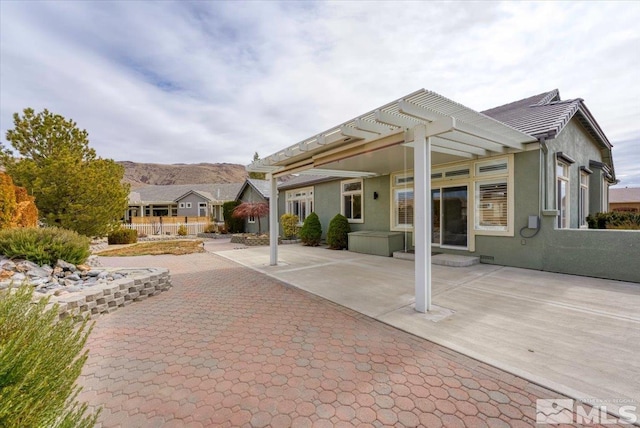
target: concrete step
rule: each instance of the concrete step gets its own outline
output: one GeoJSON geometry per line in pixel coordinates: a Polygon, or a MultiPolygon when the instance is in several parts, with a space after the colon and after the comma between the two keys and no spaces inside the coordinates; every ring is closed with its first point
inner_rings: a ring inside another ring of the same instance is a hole
{"type": "MultiPolygon", "coordinates": [[[[433,265],[441,265],[453,267],[465,267],[474,265],[480,263],[480,257],[446,254],[437,254],[432,256],[431,260],[433,265]]],[[[398,251],[393,253],[393,258],[415,261],[415,254],[411,252],[398,251]]]]}

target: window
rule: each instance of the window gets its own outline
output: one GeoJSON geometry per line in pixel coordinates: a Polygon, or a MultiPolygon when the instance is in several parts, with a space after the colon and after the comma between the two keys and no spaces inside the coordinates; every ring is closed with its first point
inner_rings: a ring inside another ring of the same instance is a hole
{"type": "Polygon", "coordinates": [[[508,184],[506,179],[487,182],[476,182],[476,203],[475,226],[475,230],[485,230],[504,231],[508,230],[508,184]]]}
{"type": "Polygon", "coordinates": [[[314,195],[313,187],[308,188],[298,189],[286,192],[286,212],[289,214],[293,214],[298,216],[300,223],[302,223],[309,214],[313,212],[314,198],[313,193],[314,195]]]}
{"type": "Polygon", "coordinates": [[[570,228],[569,217],[569,165],[562,161],[557,161],[556,170],[556,180],[557,178],[556,187],[556,204],[559,214],[557,218],[557,228],[570,228]]]}
{"type": "Polygon", "coordinates": [[[392,177],[392,190],[393,203],[392,210],[392,230],[412,230],[414,222],[414,178],[412,173],[407,174],[397,174],[392,177]]]}
{"type": "Polygon", "coordinates": [[[190,202],[186,202],[186,208],[192,208],[192,203],[190,202]]]}
{"type": "Polygon", "coordinates": [[[580,184],[579,203],[578,207],[579,215],[579,226],[582,228],[587,228],[587,223],[586,218],[589,214],[589,173],[584,170],[580,170],[580,184]]]}
{"type": "Polygon", "coordinates": [[[185,204],[184,202],[180,202],[179,204],[179,208],[185,208],[185,204]]]}
{"type": "Polygon", "coordinates": [[[363,183],[361,179],[355,180],[341,181],[341,208],[342,214],[348,219],[350,223],[363,223],[363,183]]]}
{"type": "Polygon", "coordinates": [[[248,219],[248,223],[255,223],[256,220],[255,216],[249,216],[248,219]]]}

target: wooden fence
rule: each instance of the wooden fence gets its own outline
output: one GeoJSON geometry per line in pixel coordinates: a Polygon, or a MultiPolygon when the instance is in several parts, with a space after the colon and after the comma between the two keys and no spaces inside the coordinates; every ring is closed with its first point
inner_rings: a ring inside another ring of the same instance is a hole
{"type": "Polygon", "coordinates": [[[206,227],[211,224],[210,222],[166,223],[154,222],[156,223],[130,223],[132,224],[125,223],[124,227],[131,229],[137,230],[139,235],[143,234],[148,236],[157,235],[177,235],[179,226],[186,226],[188,235],[195,235],[198,233],[203,233],[206,227]]]}
{"type": "Polygon", "coordinates": [[[155,224],[159,223],[166,224],[176,224],[203,223],[207,223],[211,222],[210,217],[193,217],[177,216],[173,216],[153,217],[150,216],[146,217],[131,217],[130,221],[133,224],[155,224]]]}

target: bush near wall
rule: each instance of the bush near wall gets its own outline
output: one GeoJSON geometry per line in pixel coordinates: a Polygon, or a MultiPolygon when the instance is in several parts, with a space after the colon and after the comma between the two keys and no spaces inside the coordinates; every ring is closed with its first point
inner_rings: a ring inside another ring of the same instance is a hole
{"type": "Polygon", "coordinates": [[[49,228],[19,228],[0,230],[0,253],[10,258],[25,259],[41,265],[45,264],[54,265],[59,259],[74,264],[82,264],[90,256],[90,239],[75,232],[58,228],[53,227],[49,228]]]}
{"type": "Polygon", "coordinates": [[[302,227],[299,233],[300,238],[303,243],[308,246],[318,246],[321,240],[322,230],[321,224],[319,218],[315,212],[313,212],[306,217],[302,227]]]}
{"type": "Polygon", "coordinates": [[[136,230],[124,228],[120,228],[113,231],[108,234],[108,245],[121,244],[131,244],[137,242],[138,234],[136,230]]]}
{"type": "Polygon", "coordinates": [[[244,219],[235,217],[233,217],[233,212],[236,207],[242,203],[239,201],[228,201],[223,204],[223,213],[225,221],[225,226],[228,233],[244,233],[244,219]]]}
{"type": "Polygon", "coordinates": [[[93,427],[99,414],[85,415],[88,406],[75,401],[79,390],[75,383],[87,358],[88,351],[82,351],[91,329],[86,318],[79,326],[73,316],[58,321],[58,308],[46,309],[48,299],[43,298],[33,303],[33,287],[25,285],[14,291],[10,289],[0,291],[0,427],[93,427]]]}
{"type": "Polygon", "coordinates": [[[283,214],[280,219],[282,226],[285,239],[294,239],[298,234],[300,228],[298,225],[299,221],[299,217],[294,214],[283,214]]]}
{"type": "Polygon", "coordinates": [[[612,229],[635,230],[640,230],[640,214],[631,212],[608,212],[604,213],[597,213],[594,215],[589,215],[586,219],[590,229],[612,229]]]}
{"type": "Polygon", "coordinates": [[[331,249],[344,249],[348,247],[348,234],[350,231],[350,226],[347,218],[341,214],[337,214],[330,222],[327,234],[327,243],[331,249]]]}

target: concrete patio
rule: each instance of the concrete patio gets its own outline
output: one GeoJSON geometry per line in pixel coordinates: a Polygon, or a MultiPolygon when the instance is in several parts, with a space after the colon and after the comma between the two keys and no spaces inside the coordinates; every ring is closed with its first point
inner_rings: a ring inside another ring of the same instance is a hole
{"type": "Polygon", "coordinates": [[[411,261],[294,245],[279,246],[279,266],[269,266],[269,247],[259,247],[229,250],[227,246],[207,246],[208,250],[270,276],[401,329],[510,372],[579,400],[599,400],[610,411],[617,412],[617,406],[640,402],[640,284],[614,281],[482,264],[470,267],[432,266],[434,311],[426,315],[413,311],[414,265],[411,261]]]}

